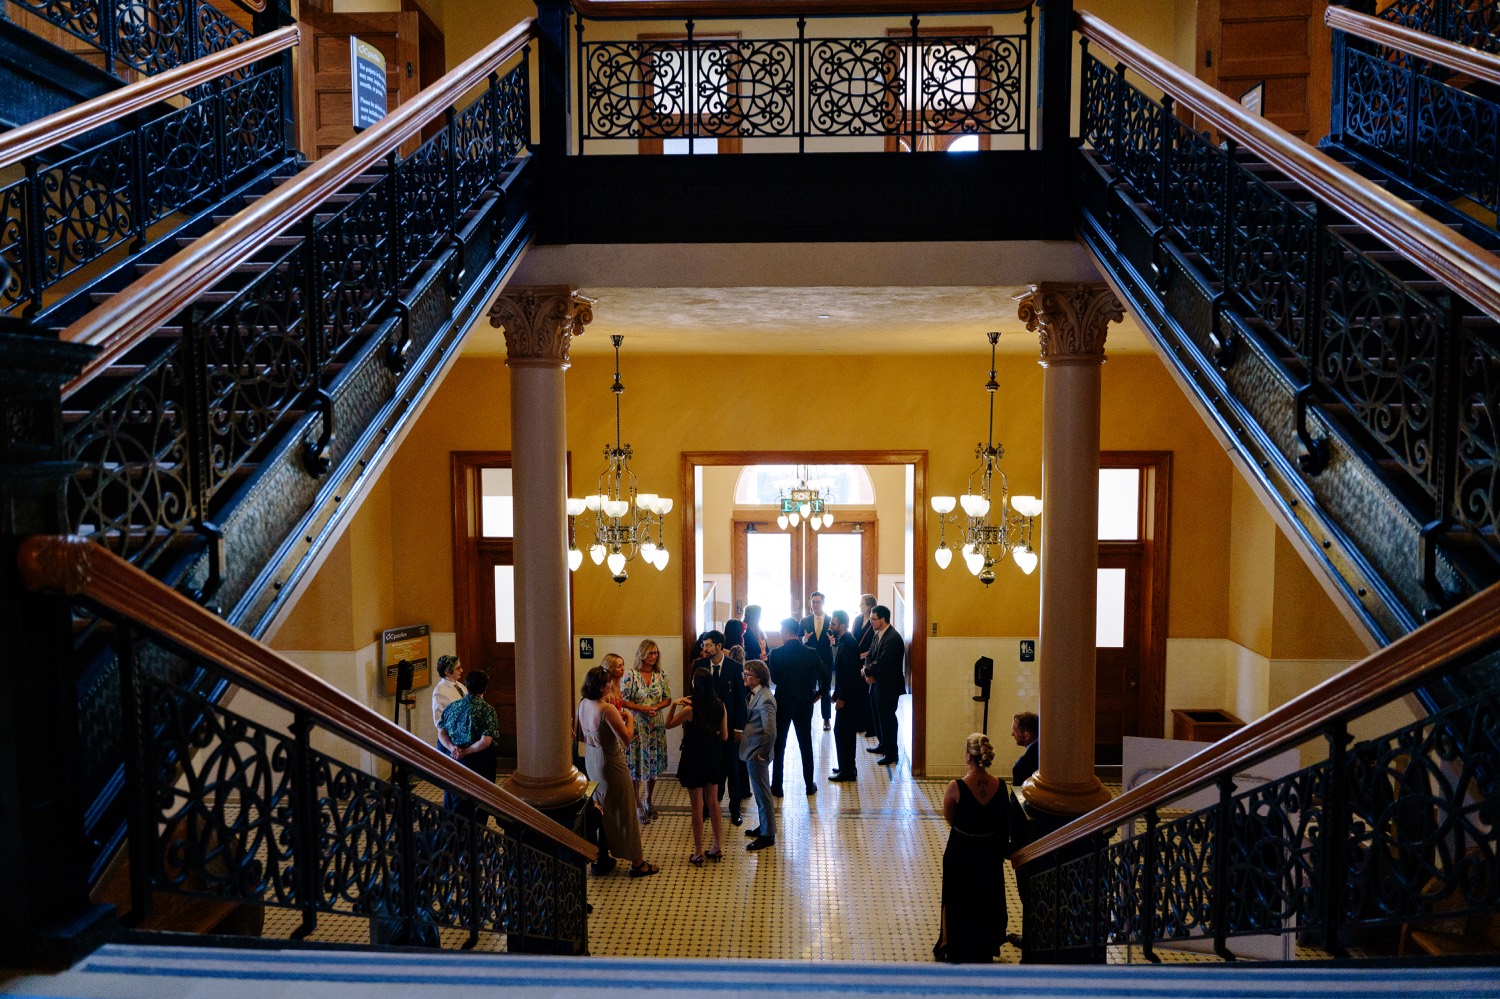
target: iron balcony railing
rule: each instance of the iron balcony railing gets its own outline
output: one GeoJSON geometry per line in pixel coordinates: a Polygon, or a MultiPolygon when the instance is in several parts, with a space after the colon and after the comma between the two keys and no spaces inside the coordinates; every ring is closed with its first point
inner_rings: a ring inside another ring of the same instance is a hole
{"type": "MultiPolygon", "coordinates": [[[[1395,0],[1381,8],[1378,16],[1413,29],[1486,51],[1500,51],[1500,7],[1489,0],[1395,0]]],[[[1359,9],[1370,6],[1369,0],[1354,0],[1346,5],[1359,9]]]]}

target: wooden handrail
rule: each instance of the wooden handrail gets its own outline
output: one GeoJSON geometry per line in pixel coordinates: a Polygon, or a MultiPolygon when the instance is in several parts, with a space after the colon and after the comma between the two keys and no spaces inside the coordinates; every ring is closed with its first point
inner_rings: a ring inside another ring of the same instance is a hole
{"type": "Polygon", "coordinates": [[[1403,255],[1490,316],[1500,320],[1500,258],[1261,117],[1249,114],[1236,102],[1152,52],[1100,18],[1085,11],[1076,12],[1076,26],[1083,38],[1108,50],[1149,83],[1174,97],[1181,107],[1191,111],[1218,132],[1234,140],[1403,255]]]}
{"type": "Polygon", "coordinates": [[[703,18],[722,19],[816,16],[897,16],[992,13],[1008,13],[1026,9],[1032,5],[1033,0],[573,0],[573,7],[584,18],[598,20],[646,20],[703,18]]]}
{"type": "Polygon", "coordinates": [[[1331,28],[1410,54],[1495,85],[1500,85],[1500,55],[1464,45],[1384,19],[1362,14],[1345,7],[1331,5],[1326,8],[1324,20],[1331,28]]]}
{"type": "Polygon", "coordinates": [[[221,280],[232,268],[245,261],[301,219],[314,212],[326,198],[379,163],[502,65],[524,49],[534,36],[535,19],[528,17],[357,137],[346,142],[270,194],[220,224],[62,331],[61,340],[100,347],[99,353],[63,391],[65,399],[221,280]]]}
{"type": "Polygon", "coordinates": [[[361,703],[225,622],[222,618],[87,538],[76,536],[33,536],[23,541],[16,559],[23,579],[30,590],[84,597],[124,616],[187,651],[217,665],[235,682],[287,709],[305,711],[324,726],[389,759],[437,777],[491,811],[594,861],[597,848],[513,795],[486,780],[361,703]]]}
{"type": "Polygon", "coordinates": [[[1297,744],[1343,716],[1449,665],[1454,659],[1476,651],[1500,637],[1500,584],[1496,584],[1353,666],[1134,789],[1017,851],[1010,859],[1017,868],[1045,854],[1114,828],[1152,807],[1159,807],[1227,773],[1232,773],[1266,753],[1297,744]]]}
{"type": "Polygon", "coordinates": [[[298,44],[300,37],[300,27],[292,25],[193,61],[0,134],[0,169],[12,166],[27,158],[157,103],[166,98],[184,93],[298,44]]]}

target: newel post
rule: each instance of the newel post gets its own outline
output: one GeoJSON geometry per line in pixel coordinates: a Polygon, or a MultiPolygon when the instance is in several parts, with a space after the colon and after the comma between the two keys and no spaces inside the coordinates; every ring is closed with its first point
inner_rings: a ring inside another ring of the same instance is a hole
{"type": "MultiPolygon", "coordinates": [[[[13,967],[65,967],[95,948],[114,926],[112,908],[89,902],[77,696],[69,604],[65,594],[34,592],[27,584],[39,575],[79,580],[88,545],[31,544],[26,549],[27,575],[22,574],[22,541],[30,536],[67,533],[64,489],[75,468],[64,450],[61,390],[95,354],[94,349],[30,334],[22,324],[7,320],[0,327],[0,559],[0,633],[6,636],[6,653],[0,660],[6,694],[0,701],[0,962],[13,967]]],[[[0,282],[12,276],[0,265],[0,282]]]]}

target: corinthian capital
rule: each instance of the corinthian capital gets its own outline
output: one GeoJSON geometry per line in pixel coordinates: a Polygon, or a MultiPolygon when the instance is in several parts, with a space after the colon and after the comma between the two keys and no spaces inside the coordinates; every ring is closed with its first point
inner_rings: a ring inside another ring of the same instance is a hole
{"type": "Polygon", "coordinates": [[[1108,325],[1124,318],[1123,306],[1104,283],[1045,283],[1028,285],[1029,291],[1018,297],[1018,315],[1030,331],[1039,332],[1041,361],[1043,365],[1066,363],[1102,363],[1108,325]]]}
{"type": "Polygon", "coordinates": [[[583,334],[585,326],[591,322],[594,300],[566,285],[509,289],[502,293],[489,310],[490,325],[502,330],[507,345],[507,365],[528,364],[566,367],[570,363],[569,351],[572,338],[583,334]]]}

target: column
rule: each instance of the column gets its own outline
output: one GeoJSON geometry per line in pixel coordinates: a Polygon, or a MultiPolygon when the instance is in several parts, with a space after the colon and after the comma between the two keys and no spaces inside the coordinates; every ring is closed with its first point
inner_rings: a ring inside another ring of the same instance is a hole
{"type": "Polygon", "coordinates": [[[570,727],[574,696],[571,681],[566,511],[566,432],[564,371],[570,366],[569,343],[592,320],[591,301],[565,285],[506,290],[489,310],[491,325],[503,329],[511,378],[511,424],[514,503],[517,735],[517,767],[505,788],[541,810],[566,809],[582,799],[586,780],[572,764],[570,727]]]}
{"type": "Polygon", "coordinates": [[[1039,769],[1022,788],[1031,811],[1065,822],[1110,800],[1094,771],[1095,717],[1097,538],[1101,373],[1108,324],[1123,319],[1123,307],[1105,284],[1032,283],[1019,301],[1018,315],[1040,338],[1040,363],[1045,370],[1043,386],[1043,455],[1041,549],[1041,596],[1038,651],[1041,735],[1039,769]]]}

